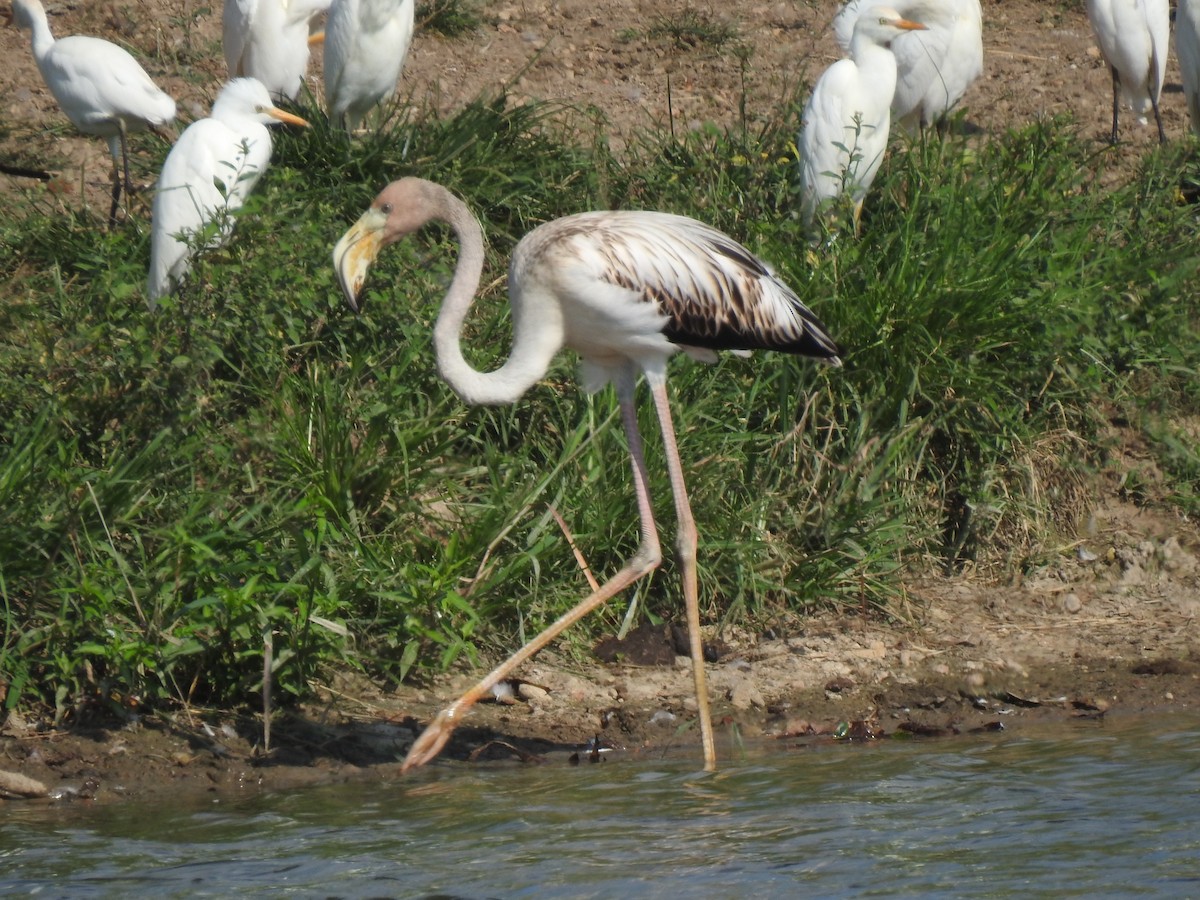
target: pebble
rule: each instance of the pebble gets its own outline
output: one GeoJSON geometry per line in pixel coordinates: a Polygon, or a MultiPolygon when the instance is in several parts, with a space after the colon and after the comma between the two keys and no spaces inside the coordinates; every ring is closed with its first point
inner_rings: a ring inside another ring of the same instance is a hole
{"type": "Polygon", "coordinates": [[[1082,608],[1082,602],[1079,596],[1074,593],[1067,593],[1062,599],[1062,607],[1065,612],[1073,614],[1079,612],[1082,608]]]}
{"type": "Polygon", "coordinates": [[[545,688],[526,682],[520,682],[518,689],[518,693],[520,697],[526,701],[535,701],[542,700],[548,697],[549,692],[545,688]]]}
{"type": "Polygon", "coordinates": [[[666,710],[657,710],[650,718],[650,724],[656,726],[668,726],[673,724],[676,720],[675,715],[666,710]]]}
{"type": "Polygon", "coordinates": [[[752,707],[765,708],[765,699],[750,679],[741,679],[730,689],[729,698],[731,704],[735,709],[746,710],[752,707]]]}

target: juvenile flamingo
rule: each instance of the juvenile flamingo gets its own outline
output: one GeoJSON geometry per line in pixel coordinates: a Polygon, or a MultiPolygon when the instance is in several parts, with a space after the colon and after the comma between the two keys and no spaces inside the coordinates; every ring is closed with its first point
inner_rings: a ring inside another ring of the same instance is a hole
{"type": "Polygon", "coordinates": [[[511,672],[575,622],[654,569],[662,562],[634,399],[636,378],[641,372],[649,385],[662,431],[678,522],[678,548],[705,765],[715,769],[716,757],[701,643],[696,568],[697,532],[687,496],[666,387],[667,360],[679,349],[710,363],[718,350],[770,349],[810,356],[837,367],[840,350],[817,318],[766,264],[722,232],[689,218],[650,211],[587,212],[553,220],[529,232],[514,249],[507,279],[515,338],[510,356],[498,370],[480,373],[464,359],[459,338],[483,273],[484,243],[481,228],[466,204],[444,187],[425,180],[406,177],[387,186],[337,244],[332,257],[346,300],[355,311],[369,267],[382,249],[436,219],[448,223],[461,243],[457,266],[433,332],[440,375],[467,404],[512,404],[545,375],[554,357],[565,346],[579,353],[584,388],[591,392],[610,382],[615,386],[628,439],[641,529],[640,547],[621,570],[441,712],[414,743],[403,764],[404,772],[437,756],[466,711],[511,672]]]}

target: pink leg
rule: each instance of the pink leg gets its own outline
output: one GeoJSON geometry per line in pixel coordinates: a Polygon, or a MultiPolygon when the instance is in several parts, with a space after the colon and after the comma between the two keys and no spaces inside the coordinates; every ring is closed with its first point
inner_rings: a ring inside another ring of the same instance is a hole
{"type": "MultiPolygon", "coordinates": [[[[648,479],[634,401],[635,373],[629,369],[618,379],[616,387],[629,446],[641,528],[641,542],[637,552],[616,575],[562,616],[486,676],[456,701],[441,711],[414,743],[401,767],[403,773],[428,762],[437,756],[466,712],[496,685],[570,626],[657,567],[661,561],[661,551],[649,499],[648,479]]],[[[707,717],[707,704],[702,702],[703,722],[707,717]]]]}
{"type": "Polygon", "coordinates": [[[648,377],[661,427],[676,510],[678,526],[677,552],[681,567],[689,641],[706,771],[716,769],[715,743],[708,698],[705,665],[700,629],[696,562],[697,558],[698,535],[686,490],[666,387],[665,378],[648,377]]]}

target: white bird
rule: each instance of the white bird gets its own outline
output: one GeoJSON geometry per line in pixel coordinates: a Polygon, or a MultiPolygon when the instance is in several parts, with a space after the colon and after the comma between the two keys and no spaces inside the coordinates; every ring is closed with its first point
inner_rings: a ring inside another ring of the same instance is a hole
{"type": "Polygon", "coordinates": [[[1200,0],[1179,0],[1176,12],[1176,28],[1175,35],[1177,56],[1192,129],[1195,134],[1200,138],[1200,0]]]}
{"type": "MultiPolygon", "coordinates": [[[[981,76],[983,69],[982,12],[979,0],[908,0],[897,4],[899,11],[925,25],[928,30],[908,32],[897,37],[890,46],[897,62],[897,83],[891,107],[893,121],[911,133],[939,122],[957,105],[969,87],[981,76]]],[[[843,51],[849,52],[854,25],[860,15],[870,7],[872,0],[849,0],[834,18],[833,25],[836,40],[843,51]]]]}
{"type": "Polygon", "coordinates": [[[323,60],[326,109],[331,121],[352,131],[356,130],[367,113],[394,93],[414,32],[414,0],[333,0],[326,23],[323,60]]]}
{"type": "Polygon", "coordinates": [[[666,388],[667,359],[680,349],[704,361],[715,361],[717,350],[773,349],[810,356],[840,366],[839,349],[816,317],[766,264],[728,236],[695,220],[657,212],[588,212],[550,221],[527,234],[515,248],[507,277],[515,342],[508,360],[497,371],[479,372],[463,359],[460,336],[481,277],[485,250],[481,228],[467,206],[444,187],[412,177],[387,186],[335,246],[333,260],[347,301],[355,309],[369,267],[381,249],[435,220],[448,223],[459,239],[461,255],[433,331],[440,376],[469,404],[505,404],[514,402],[545,375],[552,360],[564,346],[580,354],[582,381],[589,392],[614,383],[628,439],[642,535],[639,549],[616,575],[569,611],[436,717],[410,750],[402,769],[420,766],[436,756],[467,709],[558,634],[659,565],[662,556],[649,495],[649,483],[634,401],[636,379],[641,372],[649,385],[663,435],[678,521],[678,548],[706,768],[715,768],[715,752],[700,636],[696,565],[697,533],[687,497],[666,388]]]}
{"type": "Polygon", "coordinates": [[[176,102],[158,87],[130,53],[109,41],[89,36],[70,36],[55,40],[49,26],[46,14],[39,0],[12,0],[15,23],[32,31],[32,49],[39,71],[63,112],[80,132],[105,138],[113,161],[113,188],[109,220],[114,222],[120,197],[122,166],[126,191],[132,191],[128,162],[127,134],[165,125],[175,118],[176,102]]]}
{"type": "Polygon", "coordinates": [[[155,190],[151,239],[151,257],[147,288],[147,303],[153,312],[160,297],[168,294],[187,272],[200,242],[205,249],[222,245],[235,225],[233,215],[242,205],[271,161],[272,141],[267,125],[282,122],[306,126],[305,120],[274,107],[265,86],[253,78],[240,78],[229,81],[219,93],[209,117],[193,122],[180,136],[164,162],[155,190]],[[206,240],[198,236],[215,223],[215,233],[206,240]]]}
{"type": "Polygon", "coordinates": [[[1113,96],[1111,142],[1116,144],[1118,137],[1118,114],[1121,98],[1136,113],[1141,124],[1147,124],[1146,112],[1152,108],[1157,125],[1160,142],[1167,142],[1159,108],[1159,99],[1164,82],[1168,51],[1170,20],[1168,0],[1087,0],[1086,9],[1101,52],[1112,72],[1113,96]]]}
{"type": "Polygon", "coordinates": [[[301,89],[309,60],[309,46],[316,38],[309,33],[313,18],[328,9],[330,0],[225,0],[222,21],[223,48],[230,78],[252,77],[262,82],[275,99],[295,100],[301,89]]]}
{"type": "Polygon", "coordinates": [[[810,226],[821,207],[846,192],[853,200],[855,225],[859,220],[863,200],[878,171],[888,143],[890,127],[890,109],[896,85],[897,65],[889,46],[893,40],[908,32],[924,29],[924,25],[905,19],[893,9],[875,6],[864,11],[855,22],[850,45],[850,57],[835,62],[819,78],[804,111],[798,141],[803,221],[810,226]]]}

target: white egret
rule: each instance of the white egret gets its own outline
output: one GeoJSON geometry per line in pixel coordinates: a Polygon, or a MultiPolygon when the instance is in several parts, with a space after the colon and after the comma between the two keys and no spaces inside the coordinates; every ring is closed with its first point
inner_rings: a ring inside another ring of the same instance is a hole
{"type": "Polygon", "coordinates": [[[111,42],[95,37],[75,35],[55,40],[40,0],[13,0],[13,16],[18,26],[31,30],[33,52],[39,71],[61,109],[79,131],[105,138],[113,161],[113,185],[109,221],[115,221],[123,176],[126,192],[133,190],[129,174],[127,134],[165,125],[175,118],[176,102],[158,87],[130,53],[111,42]]]}
{"type": "Polygon", "coordinates": [[[485,264],[482,230],[467,206],[443,186],[408,177],[388,186],[337,244],[332,257],[348,303],[355,309],[369,267],[381,249],[435,220],[447,222],[460,240],[460,257],[433,332],[440,376],[469,404],[512,404],[544,376],[553,358],[565,347],[580,354],[582,379],[586,391],[614,383],[628,439],[642,538],[637,552],[616,575],[551,625],[436,717],[410,750],[402,768],[420,766],[437,755],[468,708],[566,628],[657,567],[663,558],[653,515],[634,399],[637,374],[646,376],[662,431],[678,521],[678,549],[706,768],[715,768],[715,752],[701,643],[696,568],[697,533],[687,497],[666,388],[667,361],[678,349],[710,362],[719,350],[771,349],[810,356],[840,366],[839,349],[816,317],[767,265],[725,234],[690,218],[655,212],[593,212],[568,216],[539,226],[519,241],[511,259],[508,282],[514,337],[510,358],[495,372],[479,372],[464,359],[459,342],[485,264]]]}
{"type": "Polygon", "coordinates": [[[1200,0],[1179,0],[1176,12],[1176,51],[1192,129],[1195,134],[1200,138],[1200,0]]]}
{"type": "Polygon", "coordinates": [[[181,135],[164,162],[155,191],[151,240],[151,257],[146,297],[151,310],[155,309],[158,299],[170,292],[188,271],[198,238],[208,225],[216,224],[216,232],[204,245],[207,249],[222,244],[233,230],[233,215],[242,205],[271,161],[272,141],[267,125],[282,122],[306,126],[305,120],[274,107],[265,86],[253,78],[240,78],[229,81],[219,93],[209,117],[193,122],[181,135]]]}
{"type": "Polygon", "coordinates": [[[850,44],[850,57],[835,62],[821,75],[804,110],[799,138],[802,218],[810,226],[819,210],[831,200],[847,192],[852,197],[856,227],[864,198],[877,173],[887,146],[890,128],[890,110],[897,79],[897,63],[888,45],[906,32],[923,30],[925,25],[905,19],[892,8],[872,6],[856,19],[850,44]]]}
{"type": "Polygon", "coordinates": [[[330,120],[352,132],[357,129],[367,112],[391,96],[395,89],[412,40],[414,29],[414,0],[332,0],[326,25],[324,47],[324,78],[326,107],[330,120]]]}
{"type": "Polygon", "coordinates": [[[295,100],[301,89],[309,61],[310,27],[315,17],[328,9],[330,0],[225,0],[222,21],[223,48],[230,78],[246,76],[255,78],[264,84],[273,98],[295,100]]]}
{"type": "MultiPolygon", "coordinates": [[[[907,32],[892,40],[891,49],[897,61],[897,83],[891,107],[893,121],[910,132],[936,124],[957,105],[967,90],[983,72],[982,10],[979,0],[909,0],[897,4],[896,8],[904,15],[920,21],[928,30],[907,32]]],[[[834,36],[843,51],[849,52],[854,25],[861,13],[870,8],[872,0],[848,0],[833,21],[834,36]]]]}
{"type": "Polygon", "coordinates": [[[1169,43],[1170,17],[1168,0],[1086,0],[1086,10],[1102,54],[1111,69],[1113,92],[1111,143],[1117,143],[1119,106],[1122,98],[1139,118],[1140,124],[1147,124],[1147,110],[1153,110],[1160,142],[1166,143],[1166,139],[1159,108],[1159,100],[1164,81],[1169,43]]]}

